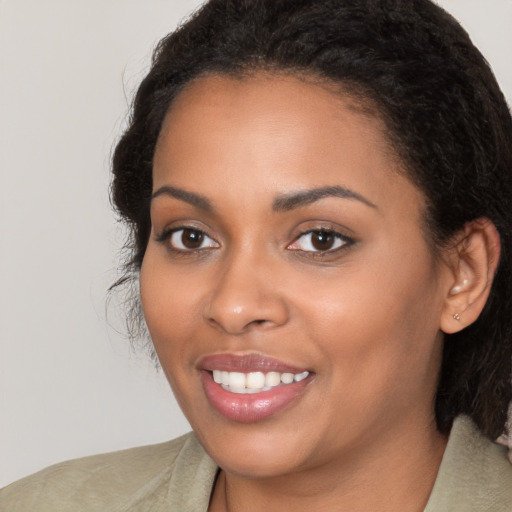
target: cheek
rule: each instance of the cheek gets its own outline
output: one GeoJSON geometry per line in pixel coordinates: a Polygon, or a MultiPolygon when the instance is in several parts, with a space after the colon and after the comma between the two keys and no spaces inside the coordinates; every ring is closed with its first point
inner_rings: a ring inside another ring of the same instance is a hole
{"type": "Polygon", "coordinates": [[[140,288],[141,298],[145,319],[156,351],[164,368],[167,361],[178,360],[187,342],[194,336],[194,332],[197,328],[200,314],[200,288],[191,284],[189,276],[174,269],[160,260],[156,251],[148,247],[140,273],[140,288]],[[167,357],[172,354],[172,358],[167,357]]]}
{"type": "Polygon", "coordinates": [[[142,305],[147,326],[156,352],[163,370],[178,402],[186,417],[191,418],[194,410],[202,398],[196,394],[200,387],[199,376],[194,367],[195,351],[200,344],[198,330],[200,314],[200,291],[197,286],[191,286],[190,278],[162,261],[157,252],[148,247],[140,273],[140,288],[142,305]],[[197,385],[190,385],[193,381],[197,385]]]}
{"type": "Polygon", "coordinates": [[[437,338],[441,305],[438,291],[436,275],[429,252],[417,250],[414,255],[393,253],[390,257],[360,259],[349,263],[335,276],[326,275],[312,283],[303,283],[301,288],[309,290],[306,294],[295,293],[297,307],[303,328],[311,339],[315,339],[319,348],[333,368],[332,375],[345,381],[360,381],[362,386],[372,385],[372,382],[408,379],[411,367],[417,368],[425,378],[431,368],[432,359],[438,348],[437,338]],[[341,372],[333,371],[337,368],[342,368],[341,372]]]}

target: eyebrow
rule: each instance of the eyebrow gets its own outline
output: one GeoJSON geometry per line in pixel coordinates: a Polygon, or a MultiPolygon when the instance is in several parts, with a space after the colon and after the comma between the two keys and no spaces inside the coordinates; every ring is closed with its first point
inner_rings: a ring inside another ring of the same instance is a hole
{"type": "Polygon", "coordinates": [[[175,198],[181,200],[210,213],[213,209],[212,203],[204,196],[182,189],[166,185],[160,188],[152,194],[151,201],[161,196],[166,196],[175,198]]]}
{"type": "MultiPolygon", "coordinates": [[[[356,192],[341,186],[329,186],[318,188],[310,189],[278,196],[273,202],[272,209],[277,212],[283,212],[302,207],[327,197],[335,197],[356,200],[372,208],[377,209],[377,206],[356,192]]],[[[202,195],[179,188],[166,185],[160,188],[152,194],[151,201],[161,196],[168,196],[186,202],[207,212],[213,212],[213,206],[209,199],[202,195]]]]}
{"type": "Polygon", "coordinates": [[[273,203],[272,207],[274,211],[281,212],[287,211],[307,205],[327,197],[335,197],[356,200],[372,208],[377,209],[377,206],[356,192],[341,186],[328,186],[326,187],[316,188],[283,195],[276,198],[273,203]]]}

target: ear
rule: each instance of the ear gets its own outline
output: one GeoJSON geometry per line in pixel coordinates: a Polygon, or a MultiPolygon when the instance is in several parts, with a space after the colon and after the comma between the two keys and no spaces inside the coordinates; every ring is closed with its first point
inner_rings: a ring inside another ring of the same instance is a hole
{"type": "Polygon", "coordinates": [[[444,306],[441,317],[441,330],[446,333],[455,333],[470,325],[477,319],[484,307],[489,295],[499,260],[500,252],[500,240],[498,232],[494,224],[487,217],[468,222],[455,238],[456,244],[449,252],[447,264],[451,269],[451,275],[448,282],[444,306]]]}

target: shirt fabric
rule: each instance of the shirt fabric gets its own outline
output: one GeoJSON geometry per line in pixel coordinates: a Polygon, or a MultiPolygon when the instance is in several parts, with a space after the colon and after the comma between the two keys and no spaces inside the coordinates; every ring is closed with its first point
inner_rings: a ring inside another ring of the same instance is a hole
{"type": "MultiPolygon", "coordinates": [[[[190,433],[170,442],[87,457],[58,464],[12,484],[0,490],[0,512],[91,512],[95,511],[124,512],[206,512],[218,468],[211,458],[206,454],[194,435],[190,433]]],[[[505,447],[493,443],[480,434],[470,419],[462,416],[455,420],[431,495],[424,512],[512,512],[512,466],[507,460],[505,447]]]]}

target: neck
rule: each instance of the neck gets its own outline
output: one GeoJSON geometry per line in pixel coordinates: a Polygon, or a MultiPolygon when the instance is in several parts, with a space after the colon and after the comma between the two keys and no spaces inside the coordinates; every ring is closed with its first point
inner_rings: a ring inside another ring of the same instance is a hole
{"type": "Polygon", "coordinates": [[[304,470],[283,476],[249,479],[220,471],[209,508],[209,512],[249,512],[265,510],[293,510],[297,512],[316,510],[349,510],[353,512],[373,511],[388,512],[399,510],[403,512],[421,512],[426,505],[435,480],[446,444],[446,439],[432,424],[427,428],[415,428],[410,425],[405,430],[399,429],[387,438],[376,432],[372,440],[346,454],[342,460],[336,460],[322,466],[304,470]]]}

